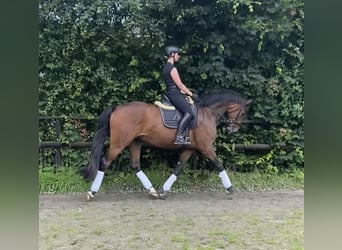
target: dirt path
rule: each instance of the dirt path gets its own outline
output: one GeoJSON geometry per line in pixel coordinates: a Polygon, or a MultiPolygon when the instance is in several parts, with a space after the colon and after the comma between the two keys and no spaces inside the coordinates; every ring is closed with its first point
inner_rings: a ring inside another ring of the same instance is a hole
{"type": "Polygon", "coordinates": [[[159,249],[281,249],[304,249],[304,191],[290,191],[255,193],[246,193],[242,192],[229,196],[223,192],[200,192],[171,194],[167,200],[152,200],[148,198],[146,193],[122,193],[98,195],[94,201],[86,202],[84,195],[40,195],[39,221],[40,231],[39,236],[40,250],[54,249],[159,249]]]}

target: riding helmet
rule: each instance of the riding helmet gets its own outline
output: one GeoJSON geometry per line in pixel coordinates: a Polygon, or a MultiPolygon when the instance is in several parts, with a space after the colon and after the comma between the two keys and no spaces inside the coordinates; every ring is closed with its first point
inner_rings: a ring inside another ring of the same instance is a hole
{"type": "Polygon", "coordinates": [[[178,47],[174,46],[167,46],[165,49],[165,56],[169,57],[172,53],[173,52],[178,53],[180,52],[178,47]]]}

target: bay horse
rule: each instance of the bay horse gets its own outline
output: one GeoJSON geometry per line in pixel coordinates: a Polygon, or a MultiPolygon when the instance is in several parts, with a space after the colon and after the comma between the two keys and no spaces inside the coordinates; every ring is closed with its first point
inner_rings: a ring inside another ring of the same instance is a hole
{"type": "Polygon", "coordinates": [[[217,124],[222,117],[226,120],[229,133],[237,132],[246,113],[248,106],[252,101],[246,99],[236,92],[231,90],[225,90],[224,92],[208,94],[200,98],[200,101],[196,104],[197,110],[197,122],[193,128],[189,130],[189,137],[192,144],[182,145],[177,145],[173,144],[173,139],[176,133],[176,128],[168,128],[163,124],[161,110],[157,105],[138,101],[125,103],[118,106],[109,107],[102,112],[98,119],[98,124],[93,141],[88,166],[81,169],[80,173],[87,182],[93,180],[90,191],[87,194],[87,200],[94,198],[102,183],[104,172],[111,163],[126,147],[130,152],[130,165],[135,171],[136,175],[146,190],[148,190],[151,198],[158,198],[165,199],[188,159],[196,151],[202,154],[211,161],[218,171],[224,188],[229,193],[233,192],[232,184],[222,164],[218,159],[213,146],[215,140],[217,135],[217,124]],[[170,177],[166,181],[160,194],[155,190],[149,179],[141,169],[140,162],[141,148],[144,144],[164,149],[180,149],[181,151],[176,167],[170,177]],[[101,157],[106,137],[110,137],[109,144],[109,148],[105,156],[101,157]]]}

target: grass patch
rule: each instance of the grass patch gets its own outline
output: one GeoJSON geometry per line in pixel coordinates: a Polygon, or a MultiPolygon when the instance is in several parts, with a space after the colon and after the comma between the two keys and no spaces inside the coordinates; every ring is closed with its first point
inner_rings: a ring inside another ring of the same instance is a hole
{"type": "MultiPolygon", "coordinates": [[[[304,170],[297,170],[282,174],[263,174],[259,172],[246,173],[230,172],[228,174],[234,187],[238,191],[260,191],[302,189],[304,188],[304,170]]],[[[44,167],[39,169],[39,183],[40,193],[81,193],[89,190],[91,184],[84,181],[75,168],[67,167],[60,167],[56,173],[53,173],[53,168],[44,167]]],[[[174,184],[172,188],[172,192],[183,192],[199,190],[205,190],[209,191],[224,190],[221,181],[216,172],[212,172],[201,170],[191,170],[186,168],[174,184]]],[[[117,192],[140,192],[145,190],[133,171],[121,172],[115,172],[107,171],[101,187],[100,192],[104,193],[117,192]]],[[[172,169],[164,166],[154,166],[144,171],[151,181],[157,190],[161,189],[164,183],[172,172],[172,169]]]]}
{"type": "Polygon", "coordinates": [[[173,237],[172,235],[171,241],[174,242],[183,243],[187,243],[189,242],[189,238],[187,236],[183,235],[174,235],[173,237]]]}

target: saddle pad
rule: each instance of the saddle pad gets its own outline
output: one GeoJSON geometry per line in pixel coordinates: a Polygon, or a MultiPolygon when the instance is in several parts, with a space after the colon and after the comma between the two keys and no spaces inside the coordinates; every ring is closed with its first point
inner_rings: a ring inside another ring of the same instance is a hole
{"type": "MultiPolygon", "coordinates": [[[[170,128],[178,128],[178,125],[182,117],[182,115],[180,111],[176,110],[168,110],[160,108],[159,107],[161,114],[162,120],[165,127],[170,128]]],[[[195,112],[195,118],[190,122],[189,127],[190,129],[196,127],[197,121],[197,112],[195,112]]]]}

